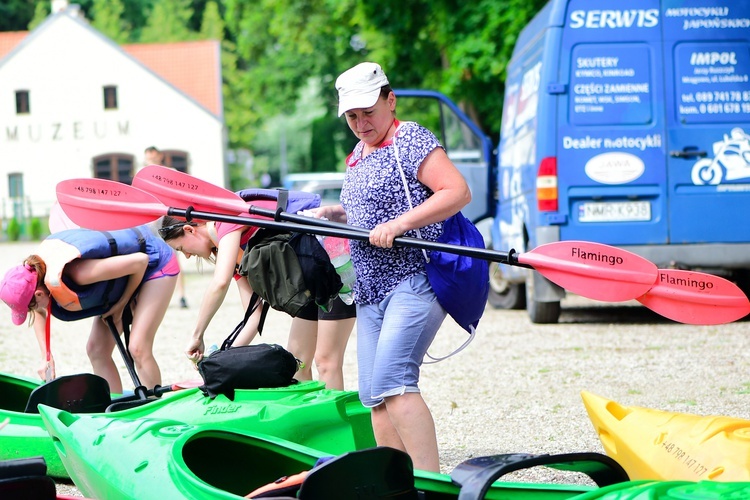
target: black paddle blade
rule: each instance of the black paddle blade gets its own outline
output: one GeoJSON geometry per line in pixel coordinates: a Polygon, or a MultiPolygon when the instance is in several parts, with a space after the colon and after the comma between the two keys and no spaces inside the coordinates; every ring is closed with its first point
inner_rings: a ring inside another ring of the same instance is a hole
{"type": "Polygon", "coordinates": [[[38,413],[37,405],[42,404],[74,413],[93,413],[104,412],[111,402],[110,388],[106,380],[98,375],[85,373],[60,377],[44,384],[33,390],[26,405],[24,413],[38,413]]]}

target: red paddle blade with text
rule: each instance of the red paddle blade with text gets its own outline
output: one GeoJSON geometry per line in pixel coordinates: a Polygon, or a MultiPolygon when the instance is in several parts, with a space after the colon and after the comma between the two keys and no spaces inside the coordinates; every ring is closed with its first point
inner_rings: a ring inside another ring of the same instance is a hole
{"type": "Polygon", "coordinates": [[[58,202],[67,217],[74,223],[83,228],[99,230],[114,230],[132,227],[151,222],[167,213],[167,209],[157,198],[150,194],[122,183],[104,179],[86,178],[65,180],[57,184],[56,190],[58,202]]]}
{"type": "Polygon", "coordinates": [[[518,255],[519,262],[530,265],[550,280],[569,291],[588,298],[602,301],[615,302],[631,300],[644,294],[654,285],[657,275],[657,266],[644,258],[631,252],[615,247],[599,243],[580,241],[561,241],[538,246],[531,251],[518,255]]]}
{"type": "Polygon", "coordinates": [[[656,284],[645,294],[637,299],[640,303],[665,317],[682,323],[700,325],[712,325],[733,322],[750,314],[750,302],[742,290],[733,283],[723,278],[709,274],[691,271],[670,269],[659,269],[656,284]]]}

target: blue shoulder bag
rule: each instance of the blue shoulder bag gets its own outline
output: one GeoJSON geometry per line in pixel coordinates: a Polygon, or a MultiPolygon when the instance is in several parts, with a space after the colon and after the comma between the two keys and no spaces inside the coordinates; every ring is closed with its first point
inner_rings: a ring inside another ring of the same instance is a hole
{"type": "MultiPolygon", "coordinates": [[[[464,349],[473,339],[480,319],[485,309],[489,291],[489,273],[487,261],[462,255],[434,250],[428,253],[423,250],[426,261],[425,265],[427,276],[440,304],[455,321],[469,333],[469,337],[464,344],[447,356],[437,358],[427,355],[436,362],[449,357],[464,349]]],[[[478,248],[485,248],[484,239],[475,225],[460,212],[443,221],[443,232],[436,242],[478,248]]],[[[401,175],[410,209],[413,206],[407,180],[402,167],[394,135],[393,145],[395,157],[401,175]]],[[[421,233],[417,228],[417,237],[422,238],[421,233]]]]}

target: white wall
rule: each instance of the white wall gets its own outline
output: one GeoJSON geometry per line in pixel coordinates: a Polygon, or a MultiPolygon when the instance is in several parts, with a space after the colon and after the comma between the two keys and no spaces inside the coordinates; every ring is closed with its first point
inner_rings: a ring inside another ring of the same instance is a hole
{"type": "Polygon", "coordinates": [[[224,149],[225,137],[222,121],[128,56],[114,43],[80,20],[74,20],[64,12],[52,16],[0,63],[0,198],[7,207],[8,189],[8,173],[23,172],[25,193],[30,199],[35,216],[44,216],[55,197],[55,184],[64,179],[92,176],[92,158],[101,154],[118,152],[135,155],[135,167],[143,165],[143,149],[151,144],[163,149],[179,149],[189,153],[191,174],[221,186],[225,185],[224,149]],[[118,87],[118,110],[103,110],[103,88],[106,84],[118,87]],[[16,115],[15,90],[29,90],[31,114],[16,115]]]}

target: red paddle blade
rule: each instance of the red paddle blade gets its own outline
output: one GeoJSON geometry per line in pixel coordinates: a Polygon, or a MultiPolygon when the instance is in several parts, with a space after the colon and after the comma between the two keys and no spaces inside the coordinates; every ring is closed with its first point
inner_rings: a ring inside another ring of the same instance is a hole
{"type": "Polygon", "coordinates": [[[657,276],[657,267],[646,259],[626,250],[599,243],[580,241],[561,241],[538,246],[530,251],[519,255],[518,262],[530,265],[548,279],[565,289],[584,297],[602,301],[615,302],[631,300],[643,295],[653,286],[657,276]]]}
{"type": "Polygon", "coordinates": [[[205,383],[202,378],[197,378],[199,379],[195,379],[179,382],[171,385],[172,390],[176,390],[185,389],[195,388],[203,386],[205,383]]]}
{"type": "Polygon", "coordinates": [[[132,185],[157,197],[161,202],[170,207],[186,209],[190,205],[197,211],[218,212],[233,215],[248,212],[248,204],[239,196],[231,191],[170,168],[157,165],[149,165],[138,172],[134,178],[132,185]]]}
{"type": "Polygon", "coordinates": [[[167,214],[167,208],[152,195],[131,186],[110,180],[89,178],[64,180],[58,184],[56,189],[58,202],[67,216],[76,224],[81,227],[98,230],[114,230],[132,227],[151,222],[159,217],[167,214]]]}
{"type": "Polygon", "coordinates": [[[64,230],[78,228],[79,226],[72,221],[65,213],[57,200],[51,207],[48,223],[50,233],[55,233],[64,230]]]}
{"type": "Polygon", "coordinates": [[[657,282],[646,294],[636,299],[642,304],[663,316],[681,323],[700,325],[709,325],[729,323],[742,318],[750,313],[750,301],[738,286],[723,278],[704,273],[683,270],[659,269],[657,282]]]}

